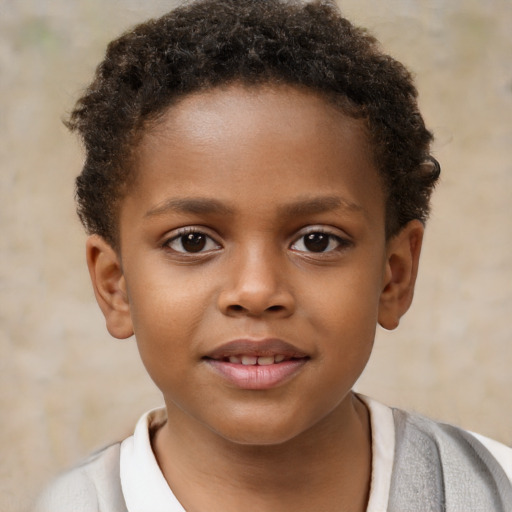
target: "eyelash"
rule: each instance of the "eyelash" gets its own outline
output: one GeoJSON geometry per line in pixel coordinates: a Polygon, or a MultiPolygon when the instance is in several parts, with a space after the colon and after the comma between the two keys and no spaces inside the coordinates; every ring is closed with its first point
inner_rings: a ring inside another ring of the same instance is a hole
{"type": "MultiPolygon", "coordinates": [[[[310,254],[326,254],[341,250],[350,246],[352,242],[344,238],[329,232],[323,228],[319,227],[311,227],[308,231],[303,233],[290,244],[289,248],[296,252],[310,254]],[[321,250],[308,250],[306,237],[310,236],[309,242],[313,244],[318,244],[316,248],[321,250]],[[321,235],[315,241],[312,237],[316,235],[321,235]],[[334,242],[335,246],[331,247],[334,242]]],[[[179,254],[197,255],[209,253],[223,247],[212,238],[212,237],[199,228],[191,227],[187,227],[181,229],[171,237],[165,240],[163,247],[171,250],[179,254]],[[196,245],[188,248],[198,250],[185,250],[184,244],[188,235],[189,237],[189,242],[196,245]],[[172,246],[175,243],[180,243],[182,250],[172,246]],[[195,241],[190,235],[195,235],[195,241]],[[205,251],[205,247],[208,247],[205,251]]]]}
{"type": "Polygon", "coordinates": [[[291,249],[297,252],[303,252],[307,254],[326,254],[342,250],[352,245],[351,241],[338,235],[336,235],[320,227],[312,227],[305,232],[301,234],[290,246],[291,249]],[[307,250],[306,243],[306,237],[312,237],[315,235],[321,235],[320,239],[316,241],[310,238],[310,242],[315,243],[320,242],[320,247],[316,247],[321,249],[327,241],[327,246],[322,250],[315,251],[313,250],[307,250]],[[298,249],[294,247],[300,244],[301,242],[304,249],[298,249]],[[331,247],[333,243],[336,243],[335,247],[331,247]]]}
{"type": "Polygon", "coordinates": [[[166,240],[162,246],[180,254],[203,254],[221,248],[221,246],[209,235],[200,229],[192,227],[187,227],[180,230],[174,235],[166,240]],[[188,238],[190,242],[198,244],[199,250],[195,251],[179,250],[171,245],[175,242],[181,242],[181,248],[185,249],[183,244],[186,237],[194,234],[197,237],[203,237],[203,239],[193,241],[192,238],[188,238]],[[208,244],[214,244],[215,247],[209,248],[205,251],[203,249],[208,244]],[[204,242],[203,246],[200,242],[204,242]]]}

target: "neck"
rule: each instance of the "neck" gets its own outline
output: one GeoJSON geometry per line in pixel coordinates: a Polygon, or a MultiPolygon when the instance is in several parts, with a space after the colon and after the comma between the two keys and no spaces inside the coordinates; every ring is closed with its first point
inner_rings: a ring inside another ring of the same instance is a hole
{"type": "Polygon", "coordinates": [[[246,509],[249,502],[253,510],[277,512],[283,510],[331,510],[364,511],[367,503],[371,470],[371,438],[368,411],[358,398],[350,394],[337,408],[313,427],[290,440],[277,445],[254,446],[234,443],[213,432],[172,405],[168,406],[168,421],[155,435],[153,447],[164,476],[175,494],[187,511],[216,510],[228,511],[246,509]]]}

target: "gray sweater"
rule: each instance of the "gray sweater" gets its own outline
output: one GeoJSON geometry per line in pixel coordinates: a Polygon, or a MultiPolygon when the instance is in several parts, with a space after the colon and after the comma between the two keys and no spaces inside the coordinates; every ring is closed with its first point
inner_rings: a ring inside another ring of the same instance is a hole
{"type": "MultiPolygon", "coordinates": [[[[486,448],[476,439],[465,431],[449,425],[434,422],[421,416],[394,409],[393,414],[395,426],[395,456],[387,512],[512,512],[512,485],[503,469],[486,448]]],[[[59,477],[41,496],[33,512],[128,512],[125,503],[121,487],[119,462],[120,458],[120,443],[116,443],[95,454],[78,466],[59,477]]]]}

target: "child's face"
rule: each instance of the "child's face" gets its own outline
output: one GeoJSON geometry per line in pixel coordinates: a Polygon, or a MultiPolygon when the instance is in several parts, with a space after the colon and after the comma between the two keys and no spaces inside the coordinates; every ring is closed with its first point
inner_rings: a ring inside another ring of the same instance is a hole
{"type": "Polygon", "coordinates": [[[138,151],[137,180],[123,202],[120,214],[122,276],[119,281],[120,296],[128,303],[121,318],[110,324],[110,332],[121,337],[134,330],[144,364],[164,396],[172,420],[202,425],[226,438],[243,443],[265,444],[283,442],[328,419],[348,405],[351,388],[368,361],[382,304],[382,294],[390,280],[389,250],[385,238],[384,192],[371,159],[362,122],[345,117],[315,94],[287,87],[246,88],[233,86],[186,97],[165,115],[160,125],[145,135],[138,151]]]}

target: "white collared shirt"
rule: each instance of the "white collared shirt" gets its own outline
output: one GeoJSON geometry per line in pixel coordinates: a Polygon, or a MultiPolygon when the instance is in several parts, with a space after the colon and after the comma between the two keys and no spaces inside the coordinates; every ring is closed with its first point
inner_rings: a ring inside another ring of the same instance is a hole
{"type": "MultiPolygon", "coordinates": [[[[186,512],[174,495],[161,471],[151,447],[149,429],[151,425],[160,424],[165,421],[165,409],[155,409],[143,415],[137,423],[134,434],[122,442],[120,460],[120,476],[124,498],[129,512],[186,512]]],[[[370,398],[358,395],[364,401],[370,413],[372,440],[372,465],[371,486],[367,512],[385,512],[389,497],[392,471],[394,459],[395,431],[392,409],[370,398]]],[[[502,466],[510,480],[512,481],[512,449],[485,437],[473,434],[492,454],[502,466]]]]}

